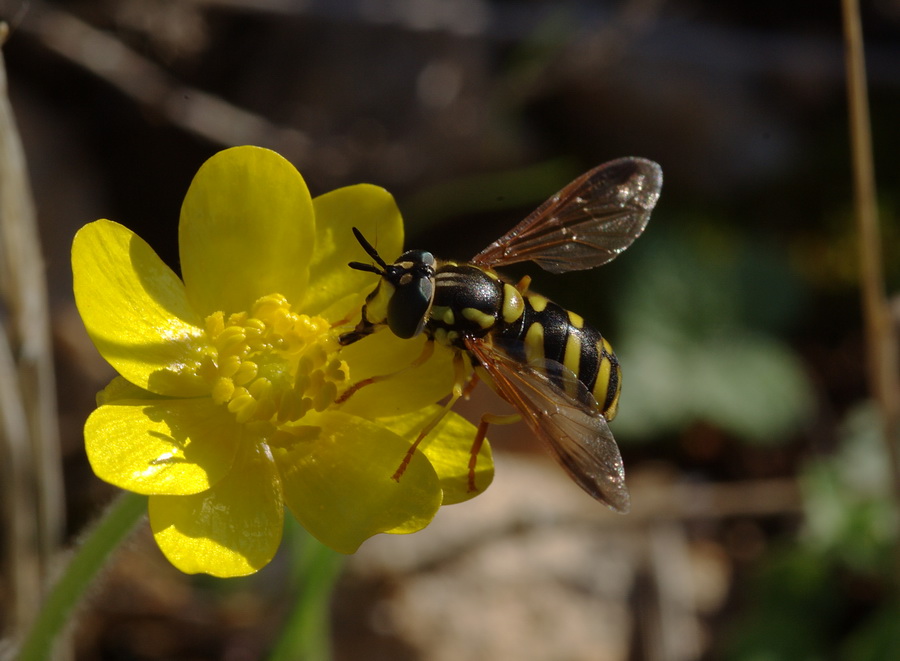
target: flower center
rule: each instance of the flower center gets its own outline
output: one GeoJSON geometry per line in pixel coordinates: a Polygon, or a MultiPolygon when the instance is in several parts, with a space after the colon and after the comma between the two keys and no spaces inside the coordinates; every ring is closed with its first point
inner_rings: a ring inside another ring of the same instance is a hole
{"type": "Polygon", "coordinates": [[[279,294],[273,294],[257,299],[250,311],[232,314],[226,319],[222,312],[217,312],[205,318],[206,331],[217,354],[203,362],[199,373],[210,386],[213,400],[228,407],[238,422],[265,421],[278,425],[297,421],[311,410],[323,411],[334,403],[339,389],[349,378],[349,365],[338,357],[339,346],[328,322],[321,317],[295,313],[285,298],[279,294]]]}

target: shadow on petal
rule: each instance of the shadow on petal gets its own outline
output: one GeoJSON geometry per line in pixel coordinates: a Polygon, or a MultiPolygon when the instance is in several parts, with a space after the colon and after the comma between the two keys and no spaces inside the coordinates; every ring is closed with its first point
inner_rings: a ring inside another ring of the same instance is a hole
{"type": "Polygon", "coordinates": [[[441,504],[442,494],[437,475],[423,453],[416,452],[399,480],[391,479],[409,448],[409,443],[383,427],[368,420],[334,411],[307,417],[322,429],[317,439],[298,443],[292,448],[275,456],[283,479],[286,503],[300,523],[314,536],[328,546],[343,553],[354,553],[363,541],[373,535],[402,527],[409,532],[421,529],[431,521],[441,504]]]}
{"type": "Polygon", "coordinates": [[[186,400],[130,400],[124,399],[101,406],[91,414],[85,426],[85,446],[92,468],[99,477],[122,488],[144,494],[193,494],[209,489],[231,470],[242,432],[226,409],[206,398],[186,400]]]}
{"type": "Polygon", "coordinates": [[[278,475],[271,457],[262,444],[249,444],[243,447],[231,471],[211,489],[191,496],[150,496],[149,513],[152,531],[160,548],[172,564],[185,573],[205,573],[220,577],[240,576],[254,573],[270,562],[281,541],[283,525],[283,501],[278,475]]]}

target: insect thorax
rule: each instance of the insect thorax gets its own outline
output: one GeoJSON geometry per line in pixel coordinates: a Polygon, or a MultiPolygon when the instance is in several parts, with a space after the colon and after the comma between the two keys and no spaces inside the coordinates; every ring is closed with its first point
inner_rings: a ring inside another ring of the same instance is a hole
{"type": "Polygon", "coordinates": [[[470,265],[445,262],[438,267],[435,278],[435,295],[426,330],[438,343],[463,348],[461,338],[463,334],[476,337],[483,337],[495,326],[504,304],[504,284],[496,274],[470,265]]]}

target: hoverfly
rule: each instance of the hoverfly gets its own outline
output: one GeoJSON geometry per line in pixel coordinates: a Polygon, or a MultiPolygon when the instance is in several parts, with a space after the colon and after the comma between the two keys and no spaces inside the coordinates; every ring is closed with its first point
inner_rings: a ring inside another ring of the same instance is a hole
{"type": "MultiPolygon", "coordinates": [[[[528,290],[529,277],[514,285],[502,279],[493,268],[530,260],[553,274],[593,268],[609,262],[632,244],[645,228],[661,191],[662,169],[654,162],[638,158],[622,158],[597,167],[574,180],[511,230],[465,263],[438,260],[428,251],[410,250],[388,265],[355,227],[354,235],[376,265],[352,261],[351,268],[380,275],[379,283],[367,298],[357,327],[339,338],[346,346],[386,325],[399,338],[412,338],[424,332],[428,338],[426,353],[437,343],[454,349],[457,377],[453,394],[440,415],[422,431],[393,477],[398,481],[418,445],[461,395],[468,393],[480,376],[511,405],[577,484],[591,496],[617,511],[626,512],[630,504],[620,452],[607,423],[616,415],[622,374],[610,344],[579,316],[528,290]],[[466,355],[472,368],[462,366],[466,355]]],[[[490,423],[502,420],[497,416],[485,415],[478,428],[469,469],[469,489],[474,490],[474,462],[490,423]]],[[[359,383],[343,394],[341,402],[366,383],[359,383]]]]}

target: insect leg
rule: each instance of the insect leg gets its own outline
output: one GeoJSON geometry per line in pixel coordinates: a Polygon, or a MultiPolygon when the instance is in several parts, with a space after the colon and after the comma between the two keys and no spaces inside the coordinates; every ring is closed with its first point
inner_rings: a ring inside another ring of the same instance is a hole
{"type": "Polygon", "coordinates": [[[447,402],[422,430],[405,455],[400,465],[392,476],[393,480],[398,481],[405,471],[419,445],[424,439],[443,419],[463,394],[463,387],[466,382],[465,367],[462,352],[457,352],[454,356],[453,362],[455,378],[451,396],[447,402]]]}
{"type": "Polygon", "coordinates": [[[354,343],[375,332],[378,327],[370,322],[365,317],[365,306],[363,306],[363,315],[361,320],[354,330],[343,334],[339,336],[339,343],[344,346],[354,343]]]}
{"type": "Polygon", "coordinates": [[[532,279],[530,275],[524,275],[514,286],[522,295],[526,294],[530,286],[532,279]]]}
{"type": "Polygon", "coordinates": [[[341,404],[346,401],[354,394],[363,387],[375,383],[389,379],[405,371],[422,365],[431,357],[434,351],[434,340],[429,340],[425,344],[421,353],[416,359],[406,366],[399,370],[388,374],[375,376],[364,379],[352,385],[335,400],[335,404],[341,404]]]}
{"type": "Polygon", "coordinates": [[[472,392],[477,385],[479,378],[478,374],[473,370],[468,382],[462,390],[461,395],[463,399],[468,400],[472,392]]]}
{"type": "Polygon", "coordinates": [[[470,458],[468,466],[468,492],[478,491],[475,485],[475,471],[477,463],[477,457],[482,447],[487,431],[488,426],[491,424],[499,425],[515,423],[521,421],[521,416],[517,414],[503,415],[496,415],[487,413],[482,416],[477,432],[470,451],[470,458]]]}

